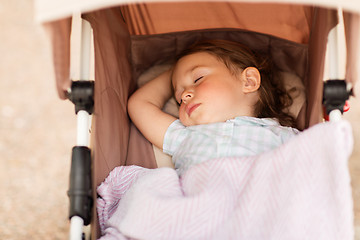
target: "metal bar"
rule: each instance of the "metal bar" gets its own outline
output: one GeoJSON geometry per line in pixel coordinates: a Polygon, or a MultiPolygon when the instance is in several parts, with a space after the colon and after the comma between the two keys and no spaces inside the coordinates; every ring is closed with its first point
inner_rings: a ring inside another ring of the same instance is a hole
{"type": "Polygon", "coordinates": [[[328,68],[329,79],[341,79],[341,77],[339,73],[339,59],[338,48],[339,46],[338,37],[339,29],[338,31],[339,24],[333,28],[329,33],[328,39],[329,57],[329,70],[328,68]]]}
{"type": "Polygon", "coordinates": [[[342,114],[340,110],[336,109],[334,110],[332,110],[329,115],[329,121],[332,122],[337,122],[341,120],[342,118],[342,114]]]}
{"type": "Polygon", "coordinates": [[[77,146],[88,146],[89,144],[89,128],[90,116],[88,112],[84,110],[80,110],[77,114],[77,146]]]}
{"type": "Polygon", "coordinates": [[[82,19],[81,30],[81,43],[80,64],[80,79],[83,80],[90,80],[90,74],[91,54],[91,36],[92,36],[90,23],[82,19]]]}
{"type": "Polygon", "coordinates": [[[82,218],[77,216],[73,216],[71,219],[70,226],[70,234],[69,239],[72,240],[82,240],[83,230],[82,231],[84,223],[84,222],[82,218]]]}
{"type": "MultiPolygon", "coordinates": [[[[91,28],[90,24],[85,20],[81,19],[81,35],[80,58],[80,75],[79,73],[80,80],[90,80],[90,75],[91,53],[91,39],[92,35],[91,28]]],[[[91,116],[88,112],[84,110],[77,111],[77,134],[76,145],[86,147],[89,145],[89,141],[90,137],[89,128],[91,120],[91,116]]],[[[84,218],[77,216],[72,216],[70,222],[70,229],[69,240],[82,240],[84,233],[84,218]]]]}

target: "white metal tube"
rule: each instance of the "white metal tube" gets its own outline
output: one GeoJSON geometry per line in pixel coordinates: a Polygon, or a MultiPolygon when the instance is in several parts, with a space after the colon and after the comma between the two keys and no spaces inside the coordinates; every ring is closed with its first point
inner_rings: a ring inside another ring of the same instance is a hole
{"type": "Polygon", "coordinates": [[[77,216],[73,216],[71,219],[70,224],[70,234],[69,239],[72,240],[82,240],[82,238],[84,222],[82,218],[77,216]]]}
{"type": "MultiPolygon", "coordinates": [[[[328,38],[328,46],[327,44],[328,50],[327,55],[328,67],[328,71],[327,69],[328,76],[327,76],[329,80],[334,80],[343,79],[345,76],[345,63],[346,55],[345,57],[346,49],[344,27],[342,9],[337,9],[338,14],[339,22],[329,33],[328,38]]],[[[340,121],[342,118],[342,114],[340,110],[336,109],[329,113],[329,121],[334,122],[340,121]]]]}
{"type": "Polygon", "coordinates": [[[89,142],[89,120],[90,116],[88,112],[84,110],[82,110],[77,113],[77,146],[88,146],[89,142]]]}
{"type": "MultiPolygon", "coordinates": [[[[81,35],[80,58],[80,69],[79,76],[80,80],[90,80],[90,75],[91,53],[91,42],[92,36],[91,27],[89,23],[85,20],[81,20],[81,35]]],[[[76,146],[83,146],[87,147],[89,145],[89,141],[90,137],[89,128],[91,120],[90,114],[86,110],[82,110],[77,113],[77,133],[76,146]]],[[[70,227],[69,240],[82,240],[84,229],[84,221],[81,217],[77,216],[73,216],[70,221],[70,227]]]]}
{"type": "Polygon", "coordinates": [[[91,25],[86,20],[82,20],[81,31],[81,43],[80,64],[80,79],[83,80],[89,80],[90,78],[90,74],[91,54],[91,35],[92,37],[91,29],[91,25]]]}
{"type": "Polygon", "coordinates": [[[346,45],[344,25],[343,16],[343,11],[340,7],[337,11],[337,14],[339,22],[329,33],[328,38],[328,43],[327,47],[328,49],[327,54],[328,68],[327,75],[328,79],[344,79],[346,70],[346,45]]]}
{"type": "Polygon", "coordinates": [[[340,79],[339,68],[339,63],[338,44],[338,25],[337,25],[329,32],[328,41],[329,53],[328,57],[329,55],[329,79],[340,79]]]}
{"type": "Polygon", "coordinates": [[[332,122],[337,122],[341,120],[342,118],[342,114],[340,110],[336,109],[334,110],[332,110],[329,114],[329,121],[332,122]]]}

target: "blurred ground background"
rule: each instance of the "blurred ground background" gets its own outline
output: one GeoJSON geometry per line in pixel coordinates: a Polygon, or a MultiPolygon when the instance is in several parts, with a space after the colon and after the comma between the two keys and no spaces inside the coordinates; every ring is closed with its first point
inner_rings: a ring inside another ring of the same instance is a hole
{"type": "MultiPolygon", "coordinates": [[[[68,186],[71,147],[75,145],[76,121],[72,104],[68,101],[59,101],[55,88],[55,84],[50,52],[50,46],[44,29],[33,21],[33,0],[0,0],[0,155],[0,239],[67,239],[68,233],[68,199],[66,193],[68,186]]],[[[349,163],[350,171],[352,178],[355,215],[356,237],[360,240],[360,98],[351,101],[352,110],[344,116],[353,124],[355,142],[354,151],[349,163]]],[[[359,85],[356,91],[360,96],[359,85]]]]}
{"type": "Polygon", "coordinates": [[[43,28],[35,23],[33,19],[33,0],[0,0],[0,7],[0,150],[0,239],[67,239],[68,225],[68,199],[66,193],[68,186],[71,148],[75,145],[76,131],[76,120],[72,104],[68,101],[62,101],[58,98],[54,83],[54,77],[48,40],[47,36],[43,28]]]}

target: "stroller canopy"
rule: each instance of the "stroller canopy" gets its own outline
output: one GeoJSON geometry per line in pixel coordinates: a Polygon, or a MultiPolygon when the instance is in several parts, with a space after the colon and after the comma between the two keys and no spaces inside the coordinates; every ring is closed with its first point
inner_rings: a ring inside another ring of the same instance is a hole
{"type": "Polygon", "coordinates": [[[215,2],[211,1],[207,2],[201,1],[195,2],[181,1],[146,1],[130,0],[126,1],[114,0],[79,0],[73,1],[67,0],[63,1],[51,0],[36,0],[36,20],[45,23],[55,32],[53,40],[58,42],[53,42],[55,62],[55,69],[59,95],[62,99],[66,98],[65,93],[70,84],[69,73],[69,58],[71,22],[71,18],[74,13],[90,13],[112,7],[118,6],[119,15],[126,23],[130,35],[143,35],[216,28],[237,28],[267,34],[302,44],[309,44],[310,34],[315,35],[314,23],[318,17],[313,9],[329,9],[321,21],[328,21],[320,24],[325,28],[319,30],[327,30],[327,24],[331,27],[335,25],[337,15],[330,9],[342,8],[344,12],[346,36],[347,40],[347,72],[346,81],[355,83],[357,76],[356,55],[358,55],[358,46],[360,23],[360,2],[356,0],[282,0],[272,1],[268,0],[215,2]]]}
{"type": "MultiPolygon", "coordinates": [[[[137,0],[65,0],[61,1],[57,0],[36,0],[37,20],[43,22],[51,21],[60,19],[68,17],[77,12],[87,12],[109,7],[127,4],[136,3],[157,2],[150,0],[148,1],[144,0],[143,1],[137,0]]],[[[242,1],[240,2],[263,3],[287,3],[307,5],[314,5],[324,7],[336,8],[338,7],[342,8],[346,11],[360,14],[360,2],[356,0],[275,0],[253,0],[251,1],[242,1]]],[[[168,0],[156,1],[159,2],[172,2],[174,1],[168,0]]]]}

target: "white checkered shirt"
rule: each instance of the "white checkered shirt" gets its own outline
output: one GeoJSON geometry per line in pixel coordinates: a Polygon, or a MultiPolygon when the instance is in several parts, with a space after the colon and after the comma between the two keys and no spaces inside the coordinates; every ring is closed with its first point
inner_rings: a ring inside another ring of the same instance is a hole
{"type": "Polygon", "coordinates": [[[255,155],[273,149],[277,147],[298,133],[299,131],[293,128],[280,126],[277,120],[266,118],[241,117],[240,117],[223,122],[185,127],[179,120],[174,121],[168,128],[164,138],[163,151],[171,156],[179,175],[181,175],[191,166],[205,161],[211,159],[220,157],[249,156],[255,155]]]}

